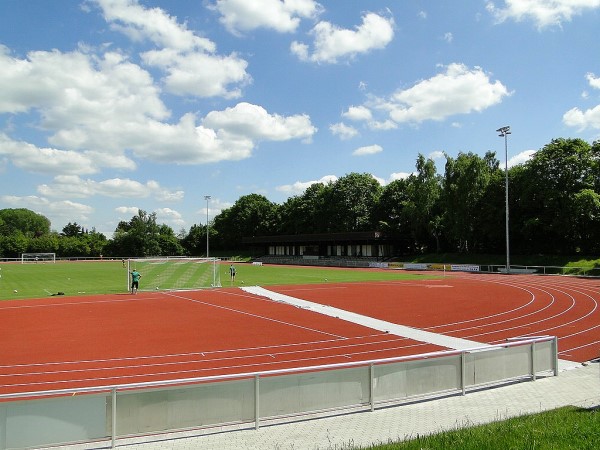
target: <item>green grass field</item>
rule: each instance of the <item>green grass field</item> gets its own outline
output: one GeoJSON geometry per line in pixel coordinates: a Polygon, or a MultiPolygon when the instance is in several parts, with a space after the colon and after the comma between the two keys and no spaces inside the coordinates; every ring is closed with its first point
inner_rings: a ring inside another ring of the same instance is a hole
{"type": "MultiPolygon", "coordinates": [[[[120,260],[108,261],[62,262],[38,264],[0,263],[0,300],[48,297],[62,291],[66,296],[121,293],[127,292],[128,280],[128,272],[120,260]]],[[[237,273],[235,283],[231,282],[229,275],[229,263],[222,262],[219,267],[222,287],[239,286],[290,284],[304,284],[332,282],[381,281],[390,280],[422,278],[425,276],[392,270],[377,270],[325,268],[286,266],[257,266],[246,263],[234,263],[237,273]]],[[[155,268],[146,274],[143,267],[139,269],[142,274],[140,290],[153,290],[157,287],[165,289],[170,286],[157,286],[155,268]]]]}

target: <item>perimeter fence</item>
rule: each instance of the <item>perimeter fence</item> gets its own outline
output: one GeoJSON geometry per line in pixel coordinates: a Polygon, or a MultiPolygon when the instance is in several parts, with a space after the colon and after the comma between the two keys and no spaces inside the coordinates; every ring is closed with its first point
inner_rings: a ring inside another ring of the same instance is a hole
{"type": "Polygon", "coordinates": [[[8,394],[0,395],[0,449],[19,449],[80,443],[94,443],[114,447],[124,438],[159,435],[179,431],[198,431],[228,426],[253,428],[282,419],[299,420],[310,415],[330,415],[348,412],[374,411],[377,407],[397,405],[410,401],[422,401],[448,395],[466,395],[468,391],[502,385],[509,382],[535,380],[540,376],[558,376],[557,338],[548,336],[525,339],[464,350],[442,351],[396,358],[240,374],[121,385],[8,394]]]}

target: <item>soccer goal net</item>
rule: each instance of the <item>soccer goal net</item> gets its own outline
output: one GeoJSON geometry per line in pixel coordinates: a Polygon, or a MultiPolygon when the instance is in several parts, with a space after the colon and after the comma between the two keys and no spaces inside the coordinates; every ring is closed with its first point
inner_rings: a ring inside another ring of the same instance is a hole
{"type": "Polygon", "coordinates": [[[32,263],[55,263],[56,259],[55,253],[21,253],[21,264],[32,263]]]}
{"type": "Polygon", "coordinates": [[[131,272],[136,269],[141,275],[139,286],[139,291],[162,290],[174,290],[197,289],[216,287],[221,287],[219,260],[215,258],[166,257],[164,258],[144,258],[128,260],[127,289],[131,288],[131,272]]]}

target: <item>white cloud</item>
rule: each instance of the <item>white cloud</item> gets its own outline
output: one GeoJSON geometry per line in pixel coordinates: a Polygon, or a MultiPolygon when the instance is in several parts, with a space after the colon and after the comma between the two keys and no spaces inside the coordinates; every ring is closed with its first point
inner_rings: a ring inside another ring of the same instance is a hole
{"type": "MultiPolygon", "coordinates": [[[[600,129],[600,105],[583,111],[576,107],[572,108],[563,115],[563,123],[568,126],[576,128],[580,131],[590,128],[593,129],[600,129]]],[[[587,73],[586,78],[590,86],[594,89],[600,89],[600,77],[596,77],[593,73],[587,73]]],[[[584,98],[588,97],[586,94],[584,98]]]]}
{"type": "Polygon", "coordinates": [[[175,226],[181,226],[185,225],[185,221],[182,216],[179,212],[170,208],[160,208],[156,210],[157,223],[164,223],[169,224],[175,226]]]}
{"type": "Polygon", "coordinates": [[[383,151],[383,148],[379,145],[374,144],[376,145],[364,146],[356,149],[352,154],[355,156],[360,156],[371,155],[379,153],[383,151]]]}
{"type": "Polygon", "coordinates": [[[445,155],[443,151],[441,151],[437,150],[430,153],[429,152],[428,158],[434,160],[445,158],[445,155]]]}
{"type": "Polygon", "coordinates": [[[171,17],[159,8],[148,9],[140,5],[137,0],[95,0],[102,10],[105,20],[110,23],[113,28],[127,35],[131,40],[138,41],[148,39],[157,45],[165,47],[170,47],[182,50],[187,50],[199,48],[208,51],[215,51],[215,45],[210,40],[196,36],[183,25],[178,24],[176,18],[171,17]]]}
{"type": "Polygon", "coordinates": [[[398,172],[396,173],[392,173],[390,176],[390,182],[393,181],[403,179],[407,179],[413,173],[402,172],[398,172]]]}
{"type": "Polygon", "coordinates": [[[318,23],[311,32],[314,38],[312,54],[307,44],[295,41],[291,45],[291,50],[300,60],[318,63],[336,63],[341,59],[353,59],[356,55],[367,53],[373,50],[385,48],[394,37],[394,20],[374,13],[365,13],[362,19],[362,24],[356,27],[355,30],[343,29],[324,21],[318,23]]]}
{"type": "Polygon", "coordinates": [[[215,4],[210,7],[221,14],[220,22],[231,32],[236,35],[240,32],[250,31],[260,28],[270,29],[282,33],[288,33],[296,31],[301,19],[314,19],[322,10],[322,6],[313,0],[263,0],[256,2],[245,0],[216,0],[215,4]]]}
{"type": "Polygon", "coordinates": [[[5,204],[21,208],[27,208],[32,210],[49,218],[52,223],[62,221],[65,223],[68,221],[84,222],[89,220],[90,215],[94,212],[94,208],[87,205],[66,200],[58,201],[51,201],[44,197],[32,196],[9,196],[5,195],[0,197],[0,201],[5,204]]]}
{"type": "Polygon", "coordinates": [[[354,121],[368,121],[372,119],[372,114],[369,108],[365,106],[350,106],[347,111],[342,114],[343,117],[354,121]]]}
{"type": "Polygon", "coordinates": [[[10,161],[26,170],[54,174],[90,174],[106,167],[133,170],[137,164],[125,153],[129,150],[135,157],[158,162],[180,164],[203,164],[226,160],[240,160],[250,156],[258,140],[310,139],[316,131],[307,115],[282,116],[269,114],[259,106],[242,103],[226,110],[208,114],[205,123],[215,122],[217,129],[198,124],[194,114],[186,114],[174,123],[164,122],[171,115],[159,97],[160,91],[154,84],[151,75],[116,52],[106,53],[100,58],[79,52],[31,52],[26,59],[11,58],[6,47],[0,47],[0,84],[12,87],[0,91],[0,112],[16,114],[27,112],[37,113],[40,121],[39,126],[49,134],[47,139],[53,148],[41,149],[27,143],[16,142],[5,136],[0,136],[3,142],[12,144],[1,150],[10,161]]]}
{"type": "Polygon", "coordinates": [[[374,121],[376,120],[368,122],[368,127],[372,130],[376,130],[383,131],[388,130],[395,129],[399,126],[393,121],[391,120],[379,121],[374,121]]]}
{"type": "Polygon", "coordinates": [[[412,122],[417,123],[427,120],[435,120],[440,121],[450,116],[474,112],[480,112],[500,102],[505,96],[510,95],[506,87],[499,81],[492,82],[489,77],[481,68],[477,67],[470,69],[462,64],[454,63],[447,66],[444,72],[422,81],[407,89],[398,91],[392,95],[389,101],[381,101],[376,107],[389,111],[391,119],[398,123],[412,122]]]}
{"type": "Polygon", "coordinates": [[[68,151],[51,148],[39,148],[31,144],[12,140],[4,134],[0,133],[0,155],[6,156],[6,159],[11,161],[14,166],[29,172],[48,174],[58,173],[71,174],[89,174],[94,173],[98,170],[92,158],[74,151],[68,151]]]}
{"type": "Polygon", "coordinates": [[[600,89],[600,77],[596,77],[593,73],[587,73],[586,76],[587,81],[588,79],[589,84],[592,88],[599,89],[600,89]]]}
{"type": "Polygon", "coordinates": [[[83,179],[75,175],[62,175],[54,177],[54,181],[51,185],[45,184],[38,186],[38,191],[43,195],[51,197],[66,197],[85,198],[93,196],[102,196],[116,198],[143,198],[152,197],[160,201],[178,201],[182,199],[184,195],[183,191],[170,191],[161,187],[155,180],[150,180],[144,184],[134,180],[116,178],[100,181],[96,181],[89,179],[83,179]]]}
{"type": "Polygon", "coordinates": [[[526,150],[514,156],[508,160],[508,168],[518,165],[522,164],[526,162],[531,159],[536,152],[535,150],[526,150]]]}
{"type": "Polygon", "coordinates": [[[576,107],[566,112],[563,116],[563,123],[568,126],[576,128],[580,131],[590,128],[595,129],[600,129],[600,105],[596,106],[596,107],[583,111],[576,107]]]}
{"type": "Polygon", "coordinates": [[[334,175],[327,175],[318,180],[308,181],[304,182],[298,181],[290,185],[284,185],[276,187],[276,191],[282,192],[289,195],[296,195],[301,194],[309,187],[313,184],[318,183],[328,184],[337,181],[338,177],[334,175]]]}
{"type": "Polygon", "coordinates": [[[391,120],[382,120],[384,121],[374,120],[372,111],[367,107],[363,105],[359,106],[350,106],[346,112],[342,113],[342,117],[355,121],[363,121],[369,129],[377,131],[383,131],[398,128],[397,124],[391,120]]]}
{"type": "Polygon", "coordinates": [[[510,19],[520,21],[531,19],[536,25],[539,30],[549,26],[559,26],[564,22],[570,22],[574,16],[583,14],[587,11],[595,9],[600,7],[600,0],[504,0],[505,8],[497,8],[493,2],[488,2],[487,7],[488,11],[494,15],[500,23],[510,19]]]}
{"type": "Polygon", "coordinates": [[[340,139],[345,140],[351,139],[359,134],[358,130],[351,126],[348,126],[343,123],[338,123],[330,126],[329,128],[332,134],[340,137],[340,139]]]}
{"type": "Polygon", "coordinates": [[[216,45],[207,38],[200,37],[159,8],[146,8],[138,4],[138,0],[96,0],[103,12],[105,20],[111,24],[112,28],[124,34],[135,41],[150,41],[159,48],[145,52],[141,56],[145,64],[163,69],[167,74],[163,81],[168,92],[178,95],[193,95],[201,97],[221,96],[227,98],[238,98],[241,94],[240,87],[249,83],[252,79],[246,71],[248,63],[236,55],[220,56],[216,54],[216,45]]]}
{"type": "Polygon", "coordinates": [[[270,114],[260,106],[242,102],[231,108],[221,111],[210,112],[203,120],[203,124],[211,129],[218,130],[229,137],[238,136],[244,139],[258,140],[283,141],[293,139],[310,139],[317,130],[311,123],[310,118],[306,115],[297,115],[285,117],[277,114],[270,114]]]}
{"type": "Polygon", "coordinates": [[[227,56],[219,56],[202,53],[180,53],[167,50],[148,51],[142,55],[143,60],[147,65],[158,67],[167,72],[167,76],[163,79],[167,91],[180,96],[191,95],[202,97],[212,97],[237,98],[242,95],[241,87],[250,83],[251,77],[246,71],[248,63],[234,54],[227,56]]]}
{"type": "Polygon", "coordinates": [[[115,211],[120,214],[127,214],[134,215],[138,214],[140,208],[136,207],[132,207],[123,206],[115,208],[115,211]]]}
{"type": "Polygon", "coordinates": [[[446,32],[443,37],[443,40],[447,42],[448,43],[452,43],[453,39],[453,34],[450,32],[446,32]]]}

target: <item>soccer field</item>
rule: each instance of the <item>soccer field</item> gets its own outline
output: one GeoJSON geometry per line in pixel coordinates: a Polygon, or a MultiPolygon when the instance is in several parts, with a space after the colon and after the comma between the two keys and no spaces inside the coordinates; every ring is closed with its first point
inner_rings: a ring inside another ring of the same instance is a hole
{"type": "MultiPolygon", "coordinates": [[[[124,268],[121,260],[106,260],[104,261],[68,261],[52,263],[34,264],[6,263],[0,264],[0,300],[48,297],[60,293],[67,295],[79,295],[110,294],[127,292],[128,280],[127,263],[124,268]]],[[[313,267],[254,265],[247,263],[234,263],[237,272],[235,281],[231,281],[229,275],[230,262],[220,262],[219,267],[221,283],[223,287],[237,286],[291,284],[304,284],[332,282],[379,281],[418,278],[423,279],[423,275],[414,274],[392,270],[370,269],[317,268],[313,267]]],[[[144,270],[139,270],[142,274],[140,289],[144,290],[163,289],[169,287],[152,285],[153,277],[144,277],[144,270]]]]}

